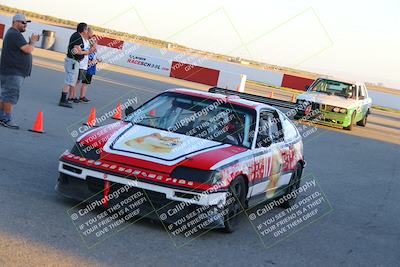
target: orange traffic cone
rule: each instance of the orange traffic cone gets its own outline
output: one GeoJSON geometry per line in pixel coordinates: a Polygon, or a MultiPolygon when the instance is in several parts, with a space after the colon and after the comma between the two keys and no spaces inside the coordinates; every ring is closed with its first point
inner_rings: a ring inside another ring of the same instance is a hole
{"type": "Polygon", "coordinates": [[[117,120],[121,120],[122,118],[122,114],[121,103],[118,103],[116,109],[116,111],[113,117],[113,119],[117,120]]]}
{"type": "Polygon", "coordinates": [[[271,91],[270,94],[269,98],[274,98],[274,91],[271,91]]]}
{"type": "Polygon", "coordinates": [[[36,121],[32,129],[28,130],[30,131],[38,133],[44,133],[43,124],[43,112],[39,112],[37,116],[36,121]]]}
{"type": "Polygon", "coordinates": [[[291,102],[296,102],[296,99],[295,94],[292,94],[291,102]]]}
{"type": "Polygon", "coordinates": [[[92,108],[90,114],[86,123],[83,124],[91,127],[96,127],[96,109],[94,108],[92,108]]]}

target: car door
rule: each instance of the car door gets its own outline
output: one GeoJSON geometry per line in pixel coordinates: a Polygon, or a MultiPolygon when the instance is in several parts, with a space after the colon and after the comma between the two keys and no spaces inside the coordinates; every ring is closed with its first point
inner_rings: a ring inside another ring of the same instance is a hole
{"type": "Polygon", "coordinates": [[[261,110],[259,117],[258,128],[255,147],[253,151],[254,163],[254,181],[250,192],[251,198],[250,202],[261,202],[267,199],[275,196],[275,192],[279,184],[279,179],[283,164],[281,150],[284,146],[284,139],[279,115],[276,111],[270,110],[261,110]]]}
{"type": "Polygon", "coordinates": [[[362,119],[367,113],[368,112],[370,99],[368,97],[365,86],[363,85],[358,85],[358,91],[359,89],[358,96],[358,102],[357,113],[360,113],[360,118],[358,119],[362,119]]]}

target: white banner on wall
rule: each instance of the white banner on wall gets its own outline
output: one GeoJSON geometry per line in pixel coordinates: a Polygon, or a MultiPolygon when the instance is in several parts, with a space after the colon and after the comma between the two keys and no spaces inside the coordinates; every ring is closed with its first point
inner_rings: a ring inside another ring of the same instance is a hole
{"type": "Polygon", "coordinates": [[[217,86],[221,88],[238,91],[243,92],[244,90],[245,85],[246,81],[246,75],[243,75],[238,73],[234,73],[221,71],[219,74],[219,77],[217,86]]]}

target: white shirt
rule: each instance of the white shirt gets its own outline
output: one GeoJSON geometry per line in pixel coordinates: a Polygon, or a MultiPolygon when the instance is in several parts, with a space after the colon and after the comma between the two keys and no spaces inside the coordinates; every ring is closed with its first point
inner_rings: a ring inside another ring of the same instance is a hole
{"type": "MultiPolygon", "coordinates": [[[[79,62],[79,69],[87,70],[88,66],[88,55],[85,55],[83,59],[79,62]]],[[[84,51],[88,51],[90,47],[90,45],[89,40],[86,40],[85,38],[81,38],[83,39],[84,48],[82,50],[84,51]]]]}

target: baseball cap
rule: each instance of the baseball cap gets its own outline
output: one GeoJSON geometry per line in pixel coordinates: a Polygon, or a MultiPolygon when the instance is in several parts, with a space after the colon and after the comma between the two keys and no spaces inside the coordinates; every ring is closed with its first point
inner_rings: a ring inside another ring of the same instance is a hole
{"type": "Polygon", "coordinates": [[[18,14],[14,15],[13,19],[13,23],[15,21],[22,21],[28,23],[32,21],[30,20],[26,20],[25,16],[23,14],[19,13],[16,13],[18,14]]]}

